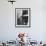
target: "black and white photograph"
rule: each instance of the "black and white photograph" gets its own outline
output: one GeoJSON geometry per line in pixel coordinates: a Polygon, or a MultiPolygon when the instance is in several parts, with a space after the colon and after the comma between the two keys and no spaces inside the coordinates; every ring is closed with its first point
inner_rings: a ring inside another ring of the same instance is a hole
{"type": "Polygon", "coordinates": [[[16,15],[15,13],[15,18],[16,22],[15,20],[15,26],[18,27],[30,27],[30,8],[16,8],[15,11],[16,15]]]}

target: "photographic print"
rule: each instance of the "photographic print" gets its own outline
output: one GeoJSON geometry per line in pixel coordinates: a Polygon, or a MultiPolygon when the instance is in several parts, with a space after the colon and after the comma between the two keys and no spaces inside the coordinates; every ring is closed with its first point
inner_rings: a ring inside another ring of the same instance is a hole
{"type": "Polygon", "coordinates": [[[18,27],[30,27],[30,20],[31,22],[30,15],[30,8],[16,8],[15,11],[15,26],[18,27]]]}

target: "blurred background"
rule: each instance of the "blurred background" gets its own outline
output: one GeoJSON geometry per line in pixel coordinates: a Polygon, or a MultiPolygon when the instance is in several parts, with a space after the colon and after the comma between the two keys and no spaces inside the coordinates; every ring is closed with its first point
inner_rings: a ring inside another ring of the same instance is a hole
{"type": "MultiPolygon", "coordinates": [[[[18,33],[22,31],[26,33],[27,34],[29,34],[29,38],[30,36],[32,40],[35,40],[40,42],[42,39],[42,41],[46,41],[46,1],[44,0],[17,0],[13,5],[9,2],[7,1],[9,0],[0,0],[0,40],[1,42],[4,41],[16,40],[17,37],[18,39],[18,33]],[[15,25],[15,8],[31,8],[31,27],[29,28],[16,28],[15,25]]],[[[26,39],[25,38],[25,40],[26,40],[26,39]]]]}

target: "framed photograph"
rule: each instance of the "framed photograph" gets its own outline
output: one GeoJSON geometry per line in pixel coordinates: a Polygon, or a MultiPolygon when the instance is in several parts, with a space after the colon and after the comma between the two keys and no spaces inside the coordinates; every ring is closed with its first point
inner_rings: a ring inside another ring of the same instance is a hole
{"type": "Polygon", "coordinates": [[[30,8],[15,8],[15,27],[30,27],[31,25],[30,21],[31,23],[31,13],[30,15],[31,11],[30,13],[30,8]]]}

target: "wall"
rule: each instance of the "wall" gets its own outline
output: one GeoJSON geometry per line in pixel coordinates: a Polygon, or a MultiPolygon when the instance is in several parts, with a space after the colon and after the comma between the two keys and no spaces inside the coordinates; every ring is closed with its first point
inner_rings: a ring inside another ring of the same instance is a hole
{"type": "Polygon", "coordinates": [[[5,41],[8,40],[15,40],[18,34],[18,33],[22,31],[31,35],[31,37],[30,35],[31,39],[39,41],[42,40],[44,40],[42,41],[46,40],[46,35],[45,37],[46,33],[46,20],[45,22],[46,18],[46,12],[45,14],[46,10],[45,7],[46,3],[45,5],[45,0],[17,0],[17,2],[12,5],[11,3],[6,0],[0,0],[0,41],[5,40],[5,41]],[[31,8],[31,27],[29,28],[16,28],[15,25],[15,8],[31,8]]]}

